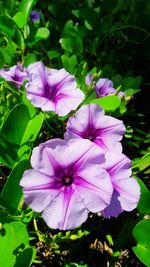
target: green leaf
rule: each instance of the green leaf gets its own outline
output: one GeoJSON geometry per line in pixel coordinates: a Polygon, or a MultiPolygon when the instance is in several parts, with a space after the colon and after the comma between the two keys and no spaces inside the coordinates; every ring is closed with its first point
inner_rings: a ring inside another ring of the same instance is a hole
{"type": "Polygon", "coordinates": [[[2,224],[7,223],[12,221],[12,218],[8,211],[8,209],[6,208],[4,203],[1,197],[0,198],[0,224],[2,224]]]}
{"type": "Polygon", "coordinates": [[[48,52],[48,56],[51,60],[52,59],[60,57],[61,53],[60,55],[60,52],[53,50],[49,51],[48,52]]]}
{"type": "Polygon", "coordinates": [[[124,1],[122,0],[118,0],[116,6],[112,9],[112,13],[115,14],[121,10],[122,8],[123,10],[124,5],[124,1]]]}
{"type": "Polygon", "coordinates": [[[3,51],[0,50],[0,68],[4,68],[3,67],[5,63],[5,56],[3,52],[3,51]]]}
{"type": "Polygon", "coordinates": [[[13,18],[13,19],[19,28],[23,28],[24,27],[26,23],[26,19],[23,12],[17,12],[13,18]]]}
{"type": "Polygon", "coordinates": [[[70,57],[69,57],[66,55],[62,55],[61,57],[62,63],[64,68],[72,74],[74,74],[76,66],[77,66],[77,57],[74,55],[73,55],[70,57]]]}
{"type": "Polygon", "coordinates": [[[115,74],[117,75],[112,76],[111,80],[113,81],[114,85],[115,88],[120,87],[118,86],[122,85],[122,76],[119,74],[115,74]]]}
{"type": "Polygon", "coordinates": [[[12,53],[13,49],[13,46],[10,45],[9,47],[7,44],[7,47],[3,47],[1,48],[0,46],[0,51],[2,54],[4,58],[5,62],[6,65],[6,63],[9,64],[11,63],[12,55],[13,57],[12,53]],[[10,49],[11,47],[11,51],[10,49]]]}
{"type": "Polygon", "coordinates": [[[13,142],[17,145],[19,145],[21,141],[23,135],[27,124],[30,118],[28,112],[28,110],[25,105],[21,104],[19,104],[13,108],[8,115],[8,116],[1,130],[1,135],[8,141],[13,142]]]}
{"type": "Polygon", "coordinates": [[[2,229],[0,231],[0,266],[10,267],[11,265],[12,260],[13,256],[14,237],[14,233],[12,228],[8,223],[4,224],[2,229]]]}
{"type": "Polygon", "coordinates": [[[0,134],[0,138],[1,142],[0,146],[1,150],[0,161],[7,166],[11,168],[18,160],[18,155],[17,153],[19,149],[22,138],[24,134],[24,132],[30,119],[28,112],[28,110],[26,106],[22,104],[18,104],[20,105],[15,106],[9,113],[1,129],[0,134]]]}
{"type": "Polygon", "coordinates": [[[95,90],[91,91],[90,93],[85,99],[83,103],[84,104],[88,104],[93,102],[91,101],[94,101],[96,97],[96,93],[95,90]]]}
{"type": "Polygon", "coordinates": [[[18,12],[22,12],[24,15],[24,20],[26,26],[27,24],[27,22],[28,18],[33,6],[36,2],[36,0],[22,0],[19,6],[18,11],[18,12]]]}
{"type": "Polygon", "coordinates": [[[28,159],[32,149],[32,145],[30,144],[33,144],[42,126],[44,118],[44,115],[41,111],[40,113],[35,115],[28,123],[26,127],[25,131],[20,144],[20,148],[18,152],[19,159],[24,160],[24,159],[28,159]]]}
{"type": "Polygon", "coordinates": [[[127,90],[127,89],[131,88],[134,89],[138,89],[140,87],[142,80],[142,76],[132,77],[128,76],[130,77],[127,77],[123,79],[121,85],[122,83],[122,88],[127,90]]]}
{"type": "Polygon", "coordinates": [[[150,193],[148,189],[145,185],[141,180],[137,178],[137,180],[140,186],[141,191],[141,195],[140,200],[138,204],[138,208],[137,206],[138,211],[142,214],[150,214],[150,193]]]}
{"type": "Polygon", "coordinates": [[[81,54],[83,50],[83,46],[81,38],[80,39],[77,35],[75,36],[71,36],[68,38],[61,38],[59,41],[62,47],[65,51],[69,53],[73,53],[77,55],[81,54]]]}
{"type": "Polygon", "coordinates": [[[66,51],[70,53],[74,52],[73,51],[72,46],[72,41],[68,38],[63,38],[59,40],[60,43],[62,48],[66,51]]]}
{"type": "Polygon", "coordinates": [[[38,40],[43,39],[47,39],[50,33],[48,29],[44,27],[41,27],[40,29],[39,27],[35,35],[35,39],[38,40]]]}
{"type": "Polygon", "coordinates": [[[14,34],[14,24],[13,20],[12,20],[8,17],[5,15],[1,15],[0,18],[0,30],[5,33],[9,35],[11,38],[14,34]]]}
{"type": "Polygon", "coordinates": [[[109,233],[107,236],[106,234],[106,237],[109,243],[109,245],[113,246],[114,244],[112,237],[109,233]]]}
{"type": "Polygon", "coordinates": [[[84,8],[80,8],[79,10],[73,10],[72,13],[77,17],[85,21],[86,21],[85,25],[87,28],[88,29],[89,29],[89,25],[91,30],[96,24],[98,20],[99,16],[97,12],[90,8],[86,8],[88,7],[84,8]],[[87,23],[88,23],[88,27],[87,27],[87,23]]]}
{"type": "Polygon", "coordinates": [[[37,61],[37,58],[35,54],[31,53],[29,54],[28,55],[24,57],[24,66],[26,67],[33,63],[37,61]]]}
{"type": "Polygon", "coordinates": [[[92,31],[90,30],[93,30],[92,26],[89,24],[87,20],[85,20],[85,26],[88,30],[92,31]]]}
{"type": "Polygon", "coordinates": [[[5,0],[5,6],[7,9],[9,13],[13,8],[15,4],[15,0],[5,0]]]}
{"type": "Polygon", "coordinates": [[[21,267],[21,259],[24,267],[30,266],[35,256],[35,251],[36,250],[31,247],[29,247],[29,236],[26,227],[23,223],[15,221],[9,223],[5,223],[0,231],[0,256],[1,254],[0,261],[0,266],[10,267],[13,266],[21,267]]]}
{"type": "Polygon", "coordinates": [[[150,265],[150,220],[146,219],[148,220],[144,220],[138,223],[133,230],[133,236],[137,242],[137,246],[132,248],[134,249],[133,250],[136,255],[141,261],[143,263],[147,266],[149,267],[150,265]]]}
{"type": "Polygon", "coordinates": [[[113,111],[115,110],[120,106],[121,102],[120,98],[118,96],[112,95],[108,95],[110,96],[105,96],[101,98],[92,100],[91,102],[90,100],[90,103],[94,103],[101,106],[105,111],[113,111]]]}
{"type": "Polygon", "coordinates": [[[30,166],[28,159],[23,161],[19,162],[12,171],[8,178],[8,179],[2,191],[1,195],[3,202],[4,200],[5,205],[10,212],[15,211],[18,209],[19,204],[22,197],[22,190],[19,184],[23,174],[25,170],[29,168],[30,166]]]}
{"type": "Polygon", "coordinates": [[[26,226],[21,222],[15,221],[8,224],[13,228],[14,234],[14,241],[13,250],[15,250],[21,247],[23,249],[29,246],[29,237],[28,232],[26,226]]]}
{"type": "Polygon", "coordinates": [[[126,96],[132,96],[140,91],[140,89],[130,89],[132,88],[125,90],[126,96]]]}
{"type": "Polygon", "coordinates": [[[72,20],[68,20],[65,24],[62,32],[61,35],[63,38],[67,38],[71,36],[76,36],[77,34],[77,30],[75,28],[72,20]]]}
{"type": "Polygon", "coordinates": [[[150,152],[149,152],[141,158],[136,158],[133,160],[133,164],[132,169],[134,173],[135,174],[139,172],[144,170],[145,169],[149,166],[150,166],[150,152]]]}
{"type": "Polygon", "coordinates": [[[30,267],[35,257],[36,253],[36,252],[35,248],[30,247],[28,248],[27,248],[20,253],[19,254],[16,258],[16,264],[15,262],[14,267],[22,267],[22,263],[23,263],[23,267],[30,267]]]}
{"type": "Polygon", "coordinates": [[[25,47],[24,40],[23,36],[19,28],[15,25],[15,34],[14,32],[13,40],[17,46],[23,50],[24,50],[25,47]]]}
{"type": "Polygon", "coordinates": [[[35,114],[30,117],[30,115],[29,110],[27,106],[23,104],[18,104],[10,111],[1,129],[0,134],[1,145],[0,146],[1,150],[0,161],[7,166],[11,168],[13,167],[15,163],[21,160],[29,158],[29,157],[31,150],[32,145],[36,138],[39,132],[43,122],[43,115],[42,113],[36,114],[36,110],[34,110],[35,114]]]}

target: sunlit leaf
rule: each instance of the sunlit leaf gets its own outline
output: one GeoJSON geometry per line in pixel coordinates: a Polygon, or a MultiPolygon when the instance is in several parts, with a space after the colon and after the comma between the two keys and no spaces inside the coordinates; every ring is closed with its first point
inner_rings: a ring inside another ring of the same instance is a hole
{"type": "Polygon", "coordinates": [[[144,183],[139,179],[137,177],[137,180],[140,186],[141,192],[140,200],[138,204],[138,211],[142,214],[150,214],[150,193],[148,189],[144,183]]]}
{"type": "Polygon", "coordinates": [[[0,266],[10,267],[11,265],[12,260],[13,256],[14,240],[14,234],[13,229],[10,225],[6,223],[0,231],[0,266]]]}
{"type": "Polygon", "coordinates": [[[94,103],[101,106],[104,110],[109,111],[113,111],[115,110],[120,106],[121,102],[120,98],[114,95],[110,95],[108,96],[104,96],[104,97],[92,100],[90,103],[94,103]]]}
{"type": "Polygon", "coordinates": [[[13,18],[13,19],[19,28],[21,28],[25,26],[26,20],[26,19],[23,12],[17,12],[13,18]]]}
{"type": "Polygon", "coordinates": [[[18,104],[10,111],[1,129],[0,134],[1,145],[0,146],[1,150],[0,161],[5,164],[9,167],[12,168],[15,164],[17,162],[24,159],[28,158],[30,154],[31,150],[31,145],[35,140],[38,134],[43,122],[43,115],[42,113],[36,114],[36,110],[33,117],[30,117],[29,111],[26,105],[22,104],[18,104]]]}
{"type": "Polygon", "coordinates": [[[40,39],[47,39],[50,33],[48,29],[44,27],[42,27],[38,29],[36,33],[35,38],[39,40],[40,39]]]}
{"type": "Polygon", "coordinates": [[[147,219],[147,220],[140,221],[135,227],[133,230],[133,236],[137,242],[137,245],[133,247],[133,250],[136,255],[146,266],[150,266],[150,230],[149,232],[150,226],[150,220],[147,219]]]}
{"type": "Polygon", "coordinates": [[[24,171],[30,167],[29,161],[28,160],[24,160],[24,161],[19,162],[16,166],[12,171],[8,178],[8,179],[2,191],[1,196],[5,204],[10,212],[14,213],[18,208],[20,201],[22,197],[22,190],[19,184],[20,180],[22,177],[24,171]]]}
{"type": "Polygon", "coordinates": [[[18,10],[18,11],[23,13],[24,15],[24,20],[26,26],[27,22],[28,18],[33,6],[36,2],[36,0],[22,0],[20,3],[18,10]]]}

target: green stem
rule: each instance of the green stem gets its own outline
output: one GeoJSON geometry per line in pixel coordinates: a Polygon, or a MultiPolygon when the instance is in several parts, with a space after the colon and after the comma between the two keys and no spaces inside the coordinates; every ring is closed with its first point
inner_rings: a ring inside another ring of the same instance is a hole
{"type": "Polygon", "coordinates": [[[36,220],[37,219],[33,218],[33,222],[35,231],[37,235],[40,242],[43,242],[44,240],[38,229],[36,220]]]}

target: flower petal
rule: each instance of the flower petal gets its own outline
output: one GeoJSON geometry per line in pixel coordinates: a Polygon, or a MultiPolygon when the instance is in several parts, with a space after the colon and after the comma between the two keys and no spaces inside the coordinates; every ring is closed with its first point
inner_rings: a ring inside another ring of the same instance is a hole
{"type": "Polygon", "coordinates": [[[91,85],[93,74],[90,73],[86,76],[85,81],[88,86],[90,86],[91,85]]]}
{"type": "Polygon", "coordinates": [[[75,188],[71,187],[67,187],[63,189],[65,190],[61,190],[59,194],[55,199],[43,212],[42,216],[46,222],[51,228],[58,229],[58,228],[62,230],[73,229],[79,226],[87,219],[88,213],[88,212],[78,194],[75,188]]]}
{"type": "Polygon", "coordinates": [[[66,141],[65,141],[61,139],[53,139],[44,143],[39,146],[34,148],[32,152],[31,160],[31,164],[34,169],[42,173],[44,173],[48,175],[53,176],[55,172],[55,168],[57,168],[59,164],[57,162],[55,158],[57,156],[53,155],[54,153],[54,149],[56,149],[57,145],[59,148],[62,147],[66,146],[66,141]]]}
{"type": "Polygon", "coordinates": [[[95,88],[97,95],[98,98],[109,95],[116,92],[116,90],[112,87],[114,86],[112,81],[105,78],[100,78],[97,83],[96,82],[95,88]]]}
{"type": "Polygon", "coordinates": [[[95,104],[89,104],[91,105],[86,105],[81,107],[76,113],[74,117],[70,117],[70,118],[67,123],[67,131],[64,136],[65,140],[68,140],[72,138],[82,138],[91,140],[104,150],[107,151],[114,151],[118,153],[122,152],[122,147],[120,143],[119,142],[122,138],[123,135],[125,131],[125,128],[122,121],[119,120],[109,116],[104,115],[104,112],[102,108],[95,104]]]}
{"type": "Polygon", "coordinates": [[[65,134],[65,139],[68,140],[72,138],[77,138],[82,137],[87,130],[91,125],[95,127],[95,123],[100,116],[104,115],[104,111],[98,105],[92,104],[90,105],[83,105],[76,113],[74,117],[70,117],[67,123],[67,131],[65,134]]]}
{"type": "Polygon", "coordinates": [[[92,212],[97,212],[103,210],[110,202],[112,194],[112,190],[113,190],[110,178],[107,172],[104,170],[98,165],[89,164],[82,170],[77,172],[76,174],[77,176],[75,180],[75,185],[77,185],[77,190],[84,203],[88,210],[92,212]]]}
{"type": "Polygon", "coordinates": [[[100,164],[104,163],[105,159],[103,151],[97,147],[93,146],[93,143],[88,140],[80,139],[73,139],[68,142],[64,140],[60,139],[53,139],[49,141],[48,141],[33,149],[32,155],[31,158],[31,164],[34,169],[38,171],[46,174],[52,176],[55,174],[56,169],[68,167],[66,168],[70,167],[69,166],[75,170],[76,169],[82,168],[82,165],[88,164],[89,162],[95,164],[100,164]]]}
{"type": "Polygon", "coordinates": [[[59,193],[59,191],[57,190],[51,190],[53,189],[48,190],[48,189],[43,191],[43,190],[38,189],[40,190],[24,190],[24,199],[27,204],[35,211],[38,212],[42,212],[53,200],[59,193]]]}
{"type": "Polygon", "coordinates": [[[123,209],[122,209],[120,201],[118,199],[119,194],[118,192],[114,190],[110,204],[102,211],[102,215],[106,218],[114,217],[118,217],[119,214],[123,212],[123,209]]]}
{"type": "Polygon", "coordinates": [[[95,164],[100,164],[104,162],[104,160],[105,160],[103,151],[97,147],[93,146],[93,143],[88,140],[82,139],[72,139],[64,145],[64,144],[61,145],[56,147],[54,152],[56,161],[62,166],[72,166],[77,169],[78,168],[83,164],[87,164],[89,162],[95,164]]]}
{"type": "Polygon", "coordinates": [[[130,177],[132,172],[131,171],[131,160],[123,154],[118,154],[111,152],[107,152],[105,155],[106,160],[104,164],[103,163],[103,168],[107,170],[109,173],[111,177],[112,181],[116,181],[117,182],[118,180],[130,177]]]}
{"type": "Polygon", "coordinates": [[[11,82],[16,86],[19,88],[20,88],[24,80],[28,80],[29,78],[29,74],[27,70],[28,69],[23,68],[20,64],[16,65],[12,67],[8,70],[0,70],[0,76],[1,76],[6,80],[11,82]]]}
{"type": "Polygon", "coordinates": [[[127,179],[119,180],[115,186],[116,191],[118,191],[120,195],[118,198],[119,202],[120,201],[122,209],[128,211],[130,211],[137,207],[138,202],[140,197],[140,188],[135,178],[129,178],[127,179]]]}
{"type": "Polygon", "coordinates": [[[98,120],[95,121],[95,127],[101,129],[101,132],[102,136],[107,136],[107,134],[111,134],[112,138],[114,138],[117,140],[115,141],[120,141],[122,138],[122,136],[125,132],[125,127],[122,121],[117,119],[110,116],[104,115],[103,117],[99,117],[98,120]]]}
{"type": "Polygon", "coordinates": [[[57,68],[57,70],[51,69],[47,69],[47,71],[48,77],[47,75],[49,85],[53,87],[57,87],[58,91],[62,92],[61,91],[62,87],[63,86],[65,82],[66,83],[71,80],[76,84],[75,79],[74,77],[63,68],[63,69],[58,70],[57,68]]]}
{"type": "Polygon", "coordinates": [[[19,184],[23,187],[24,195],[25,202],[34,210],[38,212],[41,212],[53,199],[59,192],[60,188],[58,184],[55,182],[55,178],[36,171],[34,170],[26,170],[19,184]]]}
{"type": "Polygon", "coordinates": [[[64,92],[62,93],[61,94],[61,98],[60,95],[56,96],[56,112],[59,116],[63,116],[67,115],[70,111],[75,110],[78,106],[83,100],[84,99],[84,95],[82,91],[79,89],[78,88],[74,89],[72,87],[72,89],[67,86],[66,85],[66,89],[62,91],[64,92]],[[59,97],[59,101],[57,101],[57,97],[59,97]]]}
{"type": "Polygon", "coordinates": [[[38,63],[31,64],[28,68],[29,73],[31,78],[29,82],[26,86],[27,90],[27,96],[34,106],[41,108],[44,111],[52,111],[56,112],[60,116],[65,116],[71,111],[77,108],[78,105],[83,101],[84,97],[84,93],[80,89],[76,88],[77,84],[74,76],[70,75],[65,69],[58,70],[45,68],[42,62],[36,62],[38,63]]]}

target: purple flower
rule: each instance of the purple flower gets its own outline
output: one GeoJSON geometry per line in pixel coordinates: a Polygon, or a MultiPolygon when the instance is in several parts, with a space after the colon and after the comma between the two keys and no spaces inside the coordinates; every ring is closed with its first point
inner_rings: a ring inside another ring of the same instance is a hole
{"type": "Polygon", "coordinates": [[[30,14],[30,20],[33,22],[39,22],[40,20],[40,12],[32,10],[30,14]]]}
{"type": "Polygon", "coordinates": [[[27,71],[27,69],[23,68],[20,64],[16,65],[12,67],[8,70],[0,70],[0,76],[1,76],[6,80],[11,82],[16,86],[17,86],[19,89],[24,81],[29,79],[29,75],[27,71]]]}
{"type": "MultiPolygon", "coordinates": [[[[97,95],[97,98],[101,98],[101,97],[116,93],[116,88],[115,90],[114,85],[112,81],[108,79],[104,78],[100,78],[96,83],[94,87],[95,90],[97,95]]],[[[92,78],[93,76],[92,74],[88,74],[86,77],[86,83],[89,87],[90,86],[92,82],[92,78]]]]}
{"type": "Polygon", "coordinates": [[[132,211],[135,207],[136,209],[140,196],[140,188],[135,178],[131,178],[131,161],[126,156],[122,154],[120,155],[113,153],[109,152],[111,153],[106,153],[106,161],[103,166],[107,171],[109,174],[111,178],[112,184],[114,189],[110,205],[104,209],[102,213],[104,217],[109,218],[110,216],[117,217],[123,210],[128,211],[132,211]]]}
{"type": "Polygon", "coordinates": [[[31,208],[37,212],[42,212],[42,216],[48,225],[52,228],[56,229],[58,228],[63,230],[72,229],[81,225],[87,218],[89,211],[96,212],[104,210],[106,206],[108,206],[110,202],[112,193],[112,186],[109,174],[103,169],[101,167],[105,160],[103,151],[96,147],[88,140],[78,139],[70,140],[69,142],[59,139],[53,139],[42,144],[38,147],[34,148],[32,153],[31,160],[32,169],[25,171],[20,183],[23,188],[25,201],[28,203],[31,208]]]}
{"type": "Polygon", "coordinates": [[[122,151],[122,147],[120,141],[125,131],[125,127],[122,121],[117,119],[110,116],[104,115],[104,113],[103,109],[99,106],[95,104],[89,104],[91,105],[85,105],[83,106],[76,112],[75,116],[70,117],[67,123],[67,130],[65,134],[65,140],[68,140],[74,138],[81,138],[88,139],[93,142],[106,151],[113,151],[119,153],[122,151]]]}
{"type": "Polygon", "coordinates": [[[36,62],[38,63],[31,64],[28,68],[31,78],[30,82],[26,86],[28,99],[32,102],[33,105],[42,109],[42,111],[52,111],[56,113],[60,116],[65,116],[71,111],[77,108],[78,105],[82,102],[84,98],[84,94],[81,90],[77,88],[77,84],[74,77],[72,76],[64,69],[56,70],[58,69],[49,69],[45,68],[41,62],[36,62]]]}

